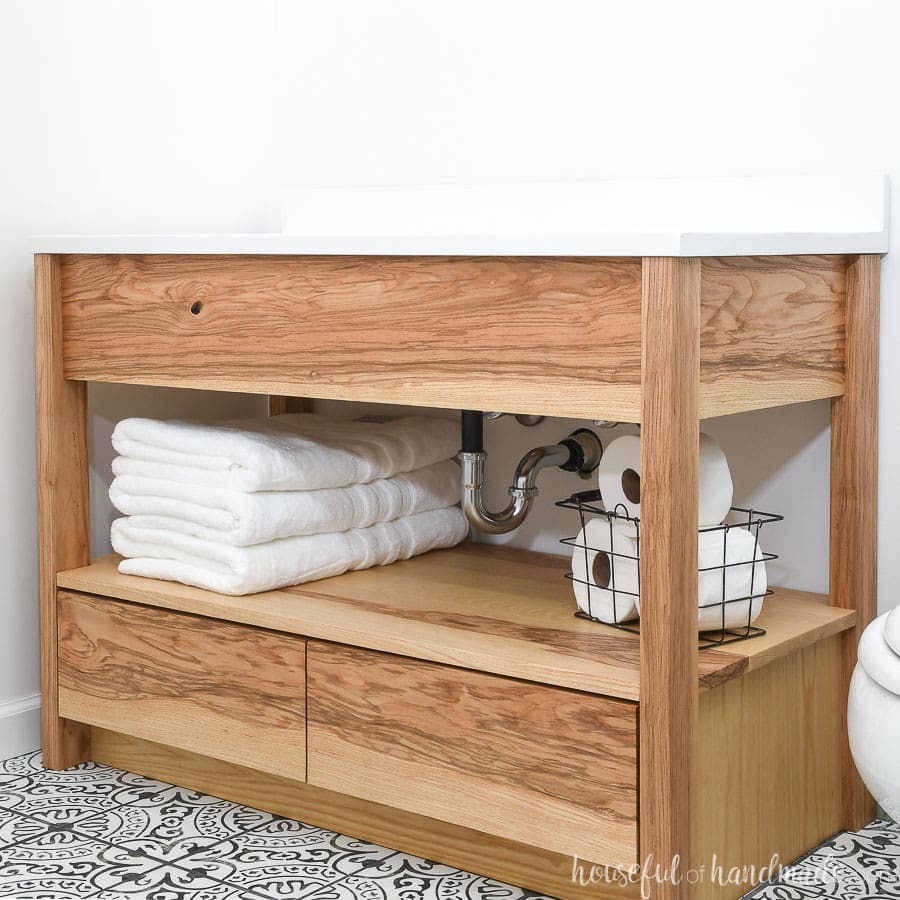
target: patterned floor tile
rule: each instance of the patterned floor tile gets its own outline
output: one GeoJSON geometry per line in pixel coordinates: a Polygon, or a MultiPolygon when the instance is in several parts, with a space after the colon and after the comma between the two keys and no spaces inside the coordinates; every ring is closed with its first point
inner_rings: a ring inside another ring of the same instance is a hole
{"type": "Polygon", "coordinates": [[[892,823],[876,822],[858,832],[840,834],[781,872],[776,879],[745,895],[745,900],[838,900],[884,900],[895,897],[900,898],[900,827],[892,823]]]}
{"type": "Polygon", "coordinates": [[[18,814],[10,810],[0,809],[0,848],[16,843],[35,838],[47,832],[49,826],[45,823],[18,814]]]}
{"type": "Polygon", "coordinates": [[[437,900],[554,900],[543,895],[470,873],[402,853],[395,853],[376,865],[366,865],[359,873],[344,878],[334,883],[324,892],[304,895],[304,900],[314,897],[318,900],[437,900]]]}
{"type": "Polygon", "coordinates": [[[130,875],[108,891],[108,900],[260,900],[239,887],[219,883],[199,872],[192,872],[173,866],[162,865],[149,871],[130,875]]]}
{"type": "Polygon", "coordinates": [[[312,890],[360,870],[365,865],[376,865],[395,851],[286,819],[277,819],[208,849],[199,851],[177,862],[181,866],[196,866],[217,879],[249,889],[264,897],[273,899],[306,897],[312,890]]]}
{"type": "Polygon", "coordinates": [[[101,812],[138,800],[148,792],[157,794],[164,785],[131,773],[89,763],[61,772],[46,770],[17,775],[10,780],[0,783],[0,809],[6,809],[37,818],[49,824],[72,824],[101,812]]]}
{"type": "Polygon", "coordinates": [[[68,897],[94,896],[98,891],[117,888],[123,879],[146,872],[159,864],[154,861],[136,859],[119,849],[87,838],[70,831],[48,831],[42,835],[0,850],[0,897],[32,895],[28,893],[46,889],[48,897],[68,897]]]}
{"type": "Polygon", "coordinates": [[[177,787],[168,786],[164,790],[145,794],[125,805],[102,811],[77,823],[80,832],[96,839],[110,842],[141,854],[169,863],[210,847],[252,828],[271,821],[275,817],[270,814],[177,787]]]}
{"type": "Polygon", "coordinates": [[[0,782],[23,775],[30,774],[43,770],[42,751],[36,750],[0,762],[0,782]]]}

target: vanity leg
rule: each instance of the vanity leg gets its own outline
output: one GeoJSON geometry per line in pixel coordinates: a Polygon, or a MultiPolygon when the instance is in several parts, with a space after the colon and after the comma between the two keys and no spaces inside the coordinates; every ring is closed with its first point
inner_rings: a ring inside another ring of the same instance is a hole
{"type": "Polygon", "coordinates": [[[37,424],[39,593],[40,615],[43,762],[48,769],[64,769],[88,760],[90,752],[90,727],[58,717],[58,699],[56,576],[59,571],[88,565],[90,561],[89,532],[89,506],[86,383],[64,379],[63,372],[60,257],[48,254],[35,255],[35,333],[37,424]]]}
{"type": "MultiPolygon", "coordinates": [[[[642,861],[653,870],[668,871],[677,856],[682,871],[694,864],[698,743],[697,537],[698,510],[700,259],[676,258],[645,258],[643,262],[641,429],[641,488],[640,571],[641,583],[640,778],[640,844],[642,861]]],[[[687,900],[697,887],[686,883],[651,883],[653,900],[687,900]]]]}
{"type": "Polygon", "coordinates": [[[864,255],[851,260],[847,272],[845,394],[832,400],[831,417],[831,520],[830,543],[830,604],[858,610],[856,628],[845,633],[844,690],[839,700],[844,714],[843,780],[844,827],[855,830],[870,822],[874,816],[874,804],[857,773],[847,744],[846,703],[849,680],[856,663],[858,638],[877,611],[877,474],[880,256],[864,255]]]}

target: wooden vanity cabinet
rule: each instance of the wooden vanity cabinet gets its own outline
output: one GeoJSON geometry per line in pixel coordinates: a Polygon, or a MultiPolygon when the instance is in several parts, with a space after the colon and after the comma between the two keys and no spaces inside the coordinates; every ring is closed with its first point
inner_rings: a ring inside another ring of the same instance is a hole
{"type": "MultiPolygon", "coordinates": [[[[44,760],[51,769],[96,759],[568,899],[638,897],[639,884],[590,880],[591,864],[614,869],[681,856],[684,865],[765,866],[775,852],[787,863],[842,827],[860,826],[874,811],[849,757],[842,712],[858,634],[875,612],[878,255],[665,257],[435,256],[116,252],[46,252],[35,256],[44,760]],[[561,557],[470,543],[390,566],[239,599],[117,572],[115,558],[90,558],[86,386],[91,381],[228,390],[270,395],[473,408],[641,423],[642,433],[641,637],[576,619],[561,557]],[[700,418],[824,398],[832,401],[831,596],[776,589],[759,620],[766,636],[698,654],[696,636],[697,435],[700,418]]],[[[665,884],[652,886],[655,900],[737,898],[748,886],[665,884]]]]}

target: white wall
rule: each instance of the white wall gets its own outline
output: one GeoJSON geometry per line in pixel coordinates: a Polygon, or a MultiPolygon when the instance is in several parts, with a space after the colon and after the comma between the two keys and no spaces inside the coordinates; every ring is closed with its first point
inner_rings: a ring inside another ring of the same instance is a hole
{"type": "MultiPolygon", "coordinates": [[[[3,361],[0,401],[6,420],[0,480],[4,509],[0,519],[0,570],[5,575],[0,617],[0,758],[39,745],[33,695],[39,690],[37,643],[35,464],[30,234],[57,231],[121,231],[264,230],[270,226],[271,177],[273,3],[164,0],[137,3],[12,1],[0,5],[0,296],[0,357],[3,361]]],[[[107,421],[122,410],[121,389],[106,387],[91,396],[101,435],[107,421]]],[[[133,409],[159,409],[159,392],[133,391],[133,409]]],[[[109,520],[104,502],[95,505],[95,524],[109,520]]],[[[194,399],[194,409],[207,409],[207,402],[194,399]]]]}
{"type": "MultiPolygon", "coordinates": [[[[0,401],[10,423],[0,474],[6,514],[0,518],[0,562],[7,584],[0,627],[0,704],[31,698],[37,690],[35,517],[30,259],[25,246],[30,232],[262,230],[272,227],[277,185],[610,177],[615,175],[726,174],[865,169],[891,171],[900,186],[900,72],[895,45],[900,9],[889,0],[730,3],[694,0],[678,4],[655,2],[408,2],[236,0],[12,0],[0,5],[0,347],[5,368],[0,401]]],[[[828,406],[815,404],[708,423],[730,454],[741,499],[788,514],[777,541],[784,582],[824,590],[828,406]]],[[[899,601],[900,555],[890,552],[890,537],[900,529],[900,477],[892,466],[900,433],[899,358],[891,349],[900,338],[900,314],[893,300],[900,278],[891,256],[884,267],[880,511],[882,608],[899,601]]],[[[96,418],[95,537],[102,537],[110,513],[101,498],[107,463],[101,451],[112,421],[126,412],[166,408],[162,393],[107,387],[91,395],[96,418]]],[[[546,423],[535,433],[503,421],[491,427],[491,474],[505,482],[514,457],[532,442],[559,438],[565,423],[546,423]]],[[[551,475],[539,513],[516,540],[550,550],[567,527],[548,503],[572,483],[551,475]]],[[[19,731],[0,717],[0,752],[35,741],[26,715],[19,731]]],[[[220,396],[214,406],[221,415],[258,407],[258,402],[220,396]]],[[[205,414],[213,401],[181,399],[205,414]]]]}
{"type": "MultiPolygon", "coordinates": [[[[694,174],[698,175],[863,170],[893,172],[896,197],[900,192],[900,67],[896,45],[900,8],[889,0],[730,3],[712,0],[682,2],[483,2],[366,4],[346,1],[327,4],[281,3],[279,9],[278,150],[285,184],[410,183],[694,174]]],[[[705,423],[730,453],[739,501],[788,516],[766,543],[783,556],[773,573],[782,584],[819,591],[827,590],[828,404],[817,403],[705,423]]],[[[900,602],[900,555],[890,552],[890,536],[900,530],[900,477],[892,464],[900,433],[900,359],[891,349],[900,338],[900,310],[893,301],[900,279],[897,262],[889,256],[884,263],[880,509],[882,609],[900,602]]],[[[489,427],[490,473],[498,478],[496,502],[502,502],[513,456],[536,442],[559,438],[562,426],[546,424],[536,434],[505,422],[489,427]]],[[[549,478],[536,515],[514,540],[549,551],[569,526],[549,501],[571,489],[572,479],[549,478]]],[[[900,250],[900,224],[892,244],[900,250]]]]}

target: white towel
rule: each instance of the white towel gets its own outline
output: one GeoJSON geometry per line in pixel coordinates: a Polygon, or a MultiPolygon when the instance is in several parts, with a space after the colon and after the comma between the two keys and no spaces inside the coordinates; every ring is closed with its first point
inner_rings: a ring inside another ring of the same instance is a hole
{"type": "Polygon", "coordinates": [[[467,537],[468,523],[459,507],[424,512],[364,528],[344,532],[292,537],[246,547],[233,547],[175,532],[137,528],[131,525],[127,517],[112,522],[111,537],[113,548],[126,558],[119,565],[119,571],[126,574],[176,581],[229,595],[243,595],[334,576],[349,570],[387,564],[432,550],[454,546],[467,537]]]}
{"type": "Polygon", "coordinates": [[[364,484],[310,491],[278,491],[240,492],[130,475],[117,475],[109,490],[110,499],[116,509],[130,518],[130,524],[136,528],[174,531],[235,546],[246,546],[292,536],[345,531],[426,511],[453,506],[459,501],[459,468],[455,460],[447,460],[425,468],[364,484]]]}
{"type": "Polygon", "coordinates": [[[219,424],[204,424],[136,418],[125,419],[117,424],[112,437],[113,448],[123,457],[115,474],[131,474],[241,491],[312,490],[364,483],[421,468],[455,456],[459,444],[458,422],[444,418],[410,417],[384,421],[340,420],[314,414],[291,414],[263,420],[258,419],[219,424]],[[139,461],[145,464],[136,471],[132,466],[139,461]]]}

